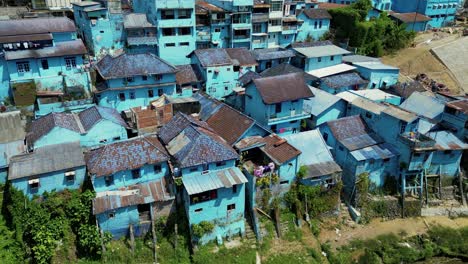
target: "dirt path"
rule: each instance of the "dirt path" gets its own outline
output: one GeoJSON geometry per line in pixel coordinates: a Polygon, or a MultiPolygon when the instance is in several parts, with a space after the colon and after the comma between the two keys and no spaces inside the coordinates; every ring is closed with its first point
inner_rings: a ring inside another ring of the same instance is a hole
{"type": "Polygon", "coordinates": [[[334,248],[344,245],[354,239],[368,239],[373,238],[379,235],[391,233],[398,234],[404,233],[410,236],[426,233],[429,226],[440,225],[455,228],[465,227],[468,226],[468,218],[461,218],[451,219],[445,216],[434,216],[432,217],[423,217],[403,219],[398,219],[387,221],[383,221],[379,219],[375,219],[370,223],[366,225],[342,225],[341,228],[330,230],[322,230],[319,239],[322,244],[329,241],[334,248]]]}
{"type": "Polygon", "coordinates": [[[458,93],[460,88],[458,83],[448,68],[439,61],[430,51],[431,49],[451,42],[459,38],[457,34],[450,35],[446,33],[437,33],[440,39],[431,32],[418,35],[415,41],[416,47],[408,48],[400,51],[396,54],[383,57],[382,61],[387,64],[400,68],[401,78],[400,76],[400,81],[406,81],[405,75],[413,78],[420,73],[425,73],[438,82],[443,83],[454,93],[458,93]],[[431,40],[430,43],[426,41],[431,40]]]}

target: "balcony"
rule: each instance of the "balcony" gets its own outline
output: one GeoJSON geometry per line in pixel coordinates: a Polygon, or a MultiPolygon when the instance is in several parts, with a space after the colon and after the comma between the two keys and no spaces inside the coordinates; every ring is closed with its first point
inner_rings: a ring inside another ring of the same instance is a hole
{"type": "Polygon", "coordinates": [[[156,5],[156,8],[161,9],[173,9],[182,8],[193,9],[194,1],[195,0],[157,0],[159,1],[155,1],[156,5]]]}
{"type": "Polygon", "coordinates": [[[228,18],[222,18],[220,19],[213,19],[211,20],[211,24],[221,25],[225,25],[230,24],[230,19],[228,18]]]}
{"type": "Polygon", "coordinates": [[[158,20],[158,25],[156,25],[160,28],[165,28],[184,27],[191,27],[195,25],[195,21],[194,20],[190,18],[185,18],[187,19],[166,19],[158,20]]]}
{"type": "Polygon", "coordinates": [[[268,22],[269,20],[269,15],[267,14],[259,13],[255,13],[253,14],[252,15],[252,23],[259,23],[268,22]]]}
{"type": "Polygon", "coordinates": [[[296,113],[293,111],[292,110],[290,115],[282,116],[284,115],[279,116],[275,114],[269,116],[268,119],[268,124],[269,126],[274,125],[281,123],[299,120],[307,118],[309,118],[311,115],[304,112],[296,113]]]}
{"type": "Polygon", "coordinates": [[[282,33],[283,35],[290,34],[295,34],[297,31],[298,27],[295,25],[293,26],[282,26],[282,33]]]}
{"type": "Polygon", "coordinates": [[[201,31],[197,32],[197,36],[196,41],[204,42],[208,42],[211,41],[211,34],[208,32],[199,32],[201,31]]]}
{"type": "Polygon", "coordinates": [[[157,45],[158,43],[157,38],[153,36],[134,36],[132,37],[127,37],[127,42],[129,46],[148,45],[157,45]]]}
{"type": "Polygon", "coordinates": [[[436,142],[431,138],[419,133],[415,132],[408,132],[400,135],[400,138],[402,142],[410,147],[411,149],[416,150],[430,149],[434,148],[434,146],[436,142]]]}
{"type": "Polygon", "coordinates": [[[268,32],[281,32],[282,30],[282,26],[280,25],[269,25],[268,28],[268,32]]]}

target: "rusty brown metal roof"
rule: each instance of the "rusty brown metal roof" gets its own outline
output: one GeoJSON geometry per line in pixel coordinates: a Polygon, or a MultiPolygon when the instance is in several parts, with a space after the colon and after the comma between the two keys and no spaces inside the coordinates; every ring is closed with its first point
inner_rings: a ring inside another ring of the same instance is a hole
{"type": "Polygon", "coordinates": [[[390,17],[391,16],[405,23],[423,22],[432,20],[431,19],[431,18],[422,14],[413,12],[411,13],[390,13],[390,17]]]}
{"type": "Polygon", "coordinates": [[[194,51],[190,54],[188,55],[194,54],[196,55],[201,64],[204,68],[209,67],[223,66],[228,65],[232,65],[233,63],[229,55],[226,51],[226,49],[216,48],[212,48],[208,49],[198,49],[194,51]]]}
{"type": "Polygon", "coordinates": [[[224,104],[206,121],[211,128],[220,136],[227,141],[228,144],[232,145],[236,143],[243,134],[254,124],[254,120],[229,106],[224,104]]]}
{"type": "Polygon", "coordinates": [[[273,104],[287,101],[291,101],[301,99],[313,97],[314,95],[306,84],[302,73],[293,73],[289,74],[255,79],[253,81],[262,98],[262,99],[265,104],[273,104]]]}
{"type": "Polygon", "coordinates": [[[122,188],[117,191],[111,191],[103,193],[98,193],[97,197],[93,199],[93,215],[95,215],[120,208],[161,201],[166,201],[174,199],[173,195],[167,192],[167,184],[165,178],[161,178],[161,179],[147,183],[138,184],[129,186],[126,188],[122,188]]]}
{"type": "Polygon", "coordinates": [[[48,33],[44,33],[40,34],[20,35],[4,36],[0,36],[0,43],[10,43],[28,41],[34,41],[51,40],[53,39],[52,34],[48,33]]]}
{"type": "Polygon", "coordinates": [[[467,115],[468,115],[468,100],[464,99],[466,100],[459,100],[446,103],[446,106],[457,110],[458,111],[462,112],[467,115]]]}
{"type": "Polygon", "coordinates": [[[258,64],[255,59],[255,57],[251,51],[246,49],[247,48],[227,48],[226,51],[230,57],[233,62],[234,66],[257,66],[258,64]]]}
{"type": "Polygon", "coordinates": [[[331,16],[326,9],[312,8],[308,8],[301,11],[309,18],[312,19],[329,19],[333,18],[331,16]]]}
{"type": "Polygon", "coordinates": [[[66,17],[48,17],[46,18],[36,18],[26,19],[8,20],[0,21],[0,36],[22,35],[39,34],[48,33],[71,32],[75,32],[76,30],[74,22],[70,19],[66,17]]]}
{"type": "Polygon", "coordinates": [[[56,57],[72,55],[82,55],[87,53],[86,48],[81,39],[75,39],[77,40],[56,43],[55,46],[38,49],[12,51],[5,52],[5,60],[16,60],[30,58],[39,58],[56,57]]]}
{"type": "Polygon", "coordinates": [[[148,164],[156,164],[167,161],[169,160],[169,156],[165,149],[159,141],[156,135],[147,135],[147,136],[135,138],[106,145],[97,149],[91,151],[86,154],[86,162],[89,173],[98,177],[109,175],[121,171],[136,169],[148,164]]]}
{"type": "Polygon", "coordinates": [[[301,151],[300,151],[287,142],[287,140],[280,137],[274,134],[262,138],[265,145],[260,148],[262,151],[276,163],[280,165],[293,159],[301,154],[301,151]]]}
{"type": "Polygon", "coordinates": [[[203,1],[196,1],[196,7],[200,9],[203,9],[210,12],[225,12],[225,10],[219,7],[207,2],[203,1]]]}
{"type": "Polygon", "coordinates": [[[178,70],[176,74],[176,81],[177,85],[180,85],[189,84],[201,82],[203,78],[196,64],[188,64],[188,65],[184,65],[176,66],[177,70],[178,70]]]}
{"type": "Polygon", "coordinates": [[[347,7],[349,5],[344,4],[328,3],[318,3],[318,8],[320,9],[324,9],[328,10],[331,9],[347,7]]]}

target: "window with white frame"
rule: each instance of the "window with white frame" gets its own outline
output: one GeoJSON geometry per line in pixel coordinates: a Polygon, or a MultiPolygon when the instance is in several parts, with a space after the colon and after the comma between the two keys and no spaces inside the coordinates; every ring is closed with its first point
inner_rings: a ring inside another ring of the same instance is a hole
{"type": "Polygon", "coordinates": [[[74,182],[75,178],[75,171],[73,170],[71,170],[64,173],[64,174],[66,182],[69,183],[74,182]]]}
{"type": "Polygon", "coordinates": [[[74,57],[67,57],[66,59],[65,57],[66,68],[67,70],[71,70],[72,68],[76,68],[77,64],[76,66],[76,58],[74,57]]]}
{"type": "Polygon", "coordinates": [[[22,62],[17,62],[16,65],[17,65],[17,69],[18,73],[21,73],[30,72],[30,65],[28,61],[20,61],[22,62]]]}

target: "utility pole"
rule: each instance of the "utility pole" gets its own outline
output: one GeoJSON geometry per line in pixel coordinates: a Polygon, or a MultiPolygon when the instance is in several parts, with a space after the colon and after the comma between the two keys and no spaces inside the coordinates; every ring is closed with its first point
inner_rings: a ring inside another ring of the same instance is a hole
{"type": "Polygon", "coordinates": [[[420,0],[418,0],[417,7],[415,11],[413,23],[412,27],[412,31],[416,31],[414,30],[417,16],[419,8],[420,2],[420,0]]]}

